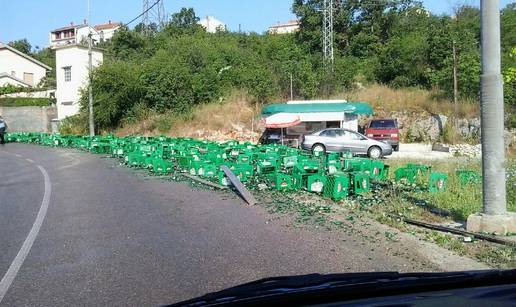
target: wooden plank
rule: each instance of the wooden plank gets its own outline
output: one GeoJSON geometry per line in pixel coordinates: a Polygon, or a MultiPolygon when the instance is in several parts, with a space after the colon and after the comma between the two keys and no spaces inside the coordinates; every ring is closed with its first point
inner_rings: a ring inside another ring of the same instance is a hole
{"type": "Polygon", "coordinates": [[[182,176],[184,176],[188,178],[212,187],[223,190],[228,188],[229,187],[219,185],[206,180],[200,178],[189,174],[183,173],[182,176]]]}
{"type": "Polygon", "coordinates": [[[222,166],[221,168],[230,181],[237,190],[242,198],[250,205],[255,205],[256,201],[253,196],[245,187],[240,181],[238,177],[226,166],[222,166]]]}

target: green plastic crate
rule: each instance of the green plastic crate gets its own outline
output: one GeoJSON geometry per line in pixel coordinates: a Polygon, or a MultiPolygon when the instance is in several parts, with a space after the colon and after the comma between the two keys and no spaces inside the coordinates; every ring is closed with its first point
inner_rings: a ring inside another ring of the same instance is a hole
{"type": "Polygon", "coordinates": [[[405,168],[412,169],[416,170],[417,174],[417,176],[422,177],[424,177],[428,175],[431,171],[431,166],[424,165],[418,164],[406,164],[405,168]]]}
{"type": "Polygon", "coordinates": [[[218,184],[222,186],[230,186],[231,184],[230,180],[227,177],[223,171],[218,171],[217,176],[218,184]]]}
{"type": "Polygon", "coordinates": [[[448,179],[448,175],[443,173],[431,173],[429,179],[429,192],[432,193],[444,192],[446,189],[448,179]]]}
{"type": "Polygon", "coordinates": [[[389,167],[384,164],[384,163],[380,161],[375,160],[371,162],[371,164],[369,174],[372,180],[379,180],[381,181],[387,179],[388,175],[388,171],[389,167]]]}
{"type": "Polygon", "coordinates": [[[170,174],[174,171],[174,166],[172,162],[164,160],[160,158],[155,158],[153,161],[152,169],[154,174],[161,175],[165,175],[170,174]]]}
{"type": "Polygon", "coordinates": [[[273,178],[271,178],[271,182],[273,187],[278,191],[289,191],[294,189],[294,186],[293,177],[289,175],[278,173],[270,176],[273,178]]]}
{"type": "Polygon", "coordinates": [[[262,175],[266,174],[270,174],[276,172],[277,168],[277,162],[274,160],[262,160],[257,163],[257,168],[256,166],[257,173],[262,175]]]}
{"type": "Polygon", "coordinates": [[[298,163],[298,156],[286,156],[288,157],[284,157],[282,161],[282,165],[284,168],[288,168],[295,167],[298,163]]]}
{"type": "Polygon", "coordinates": [[[366,193],[370,191],[370,179],[369,174],[368,174],[364,172],[353,172],[355,173],[351,173],[353,184],[353,191],[355,195],[366,193]]]}
{"type": "Polygon", "coordinates": [[[417,180],[418,174],[417,170],[412,168],[398,168],[394,173],[395,177],[395,181],[400,183],[407,184],[415,184],[417,180]]]}
{"type": "Polygon", "coordinates": [[[322,175],[309,175],[311,176],[307,176],[307,182],[306,187],[309,192],[323,193],[324,185],[325,185],[327,181],[327,177],[322,175]]]}
{"type": "Polygon", "coordinates": [[[332,176],[329,176],[326,183],[323,188],[323,196],[331,199],[335,201],[339,201],[347,197],[349,193],[349,188],[350,180],[349,176],[345,175],[336,175],[332,176]]]}

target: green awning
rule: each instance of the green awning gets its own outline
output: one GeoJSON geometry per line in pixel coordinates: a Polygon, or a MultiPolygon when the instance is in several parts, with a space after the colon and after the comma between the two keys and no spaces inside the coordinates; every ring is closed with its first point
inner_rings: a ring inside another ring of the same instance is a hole
{"type": "Polygon", "coordinates": [[[272,104],[267,106],[263,108],[262,112],[262,116],[265,117],[275,114],[280,113],[311,113],[334,112],[342,112],[350,114],[361,115],[366,115],[368,116],[373,115],[373,110],[369,104],[361,102],[348,102],[344,103],[318,103],[296,104],[272,104]]]}

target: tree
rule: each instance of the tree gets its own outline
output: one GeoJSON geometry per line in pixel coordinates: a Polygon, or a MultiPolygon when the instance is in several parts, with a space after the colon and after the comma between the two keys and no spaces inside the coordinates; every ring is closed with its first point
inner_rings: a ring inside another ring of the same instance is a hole
{"type": "Polygon", "coordinates": [[[28,40],[24,38],[24,39],[17,40],[9,42],[8,45],[18,50],[19,51],[28,55],[31,55],[32,46],[31,45],[28,41],[28,40]]]}
{"type": "Polygon", "coordinates": [[[127,27],[123,27],[116,31],[112,39],[111,50],[114,55],[120,59],[128,59],[128,58],[141,55],[141,53],[145,46],[145,41],[141,34],[135,31],[130,31],[127,27]]]}
{"type": "Polygon", "coordinates": [[[186,28],[191,28],[196,27],[200,19],[197,17],[193,8],[182,8],[180,12],[172,14],[171,18],[170,25],[174,27],[188,29],[186,28]]]}
{"type": "Polygon", "coordinates": [[[55,88],[56,84],[56,65],[55,50],[49,47],[40,50],[33,54],[33,57],[38,60],[52,68],[52,70],[48,72],[46,76],[41,80],[41,84],[38,85],[38,87],[47,88],[55,88]]]}

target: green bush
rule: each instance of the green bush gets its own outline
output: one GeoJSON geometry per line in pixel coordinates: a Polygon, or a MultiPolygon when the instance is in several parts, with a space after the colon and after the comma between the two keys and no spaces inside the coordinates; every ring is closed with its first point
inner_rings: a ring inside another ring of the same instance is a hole
{"type": "Polygon", "coordinates": [[[0,98],[0,106],[3,107],[15,107],[34,106],[41,107],[46,106],[50,106],[54,101],[53,99],[45,98],[0,98]]]}

